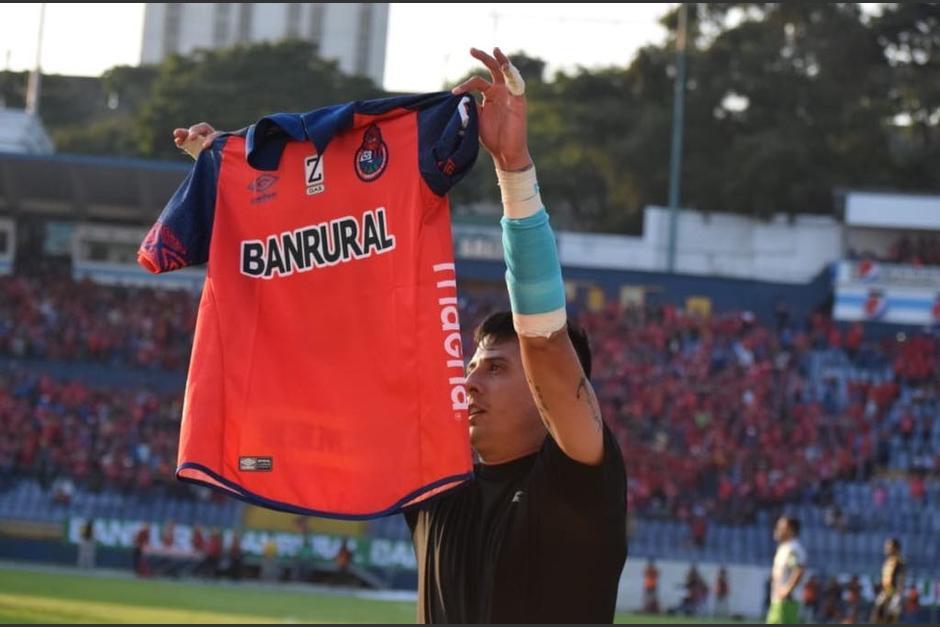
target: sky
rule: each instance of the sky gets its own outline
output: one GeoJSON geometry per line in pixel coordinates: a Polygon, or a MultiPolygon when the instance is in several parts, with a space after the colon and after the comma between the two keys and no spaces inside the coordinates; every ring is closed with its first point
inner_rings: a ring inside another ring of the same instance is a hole
{"type": "MultiPolygon", "coordinates": [[[[633,4],[573,3],[530,5],[507,3],[445,3],[431,4],[393,3],[390,7],[384,88],[395,91],[434,91],[445,82],[455,80],[479,64],[467,52],[473,46],[487,50],[498,44],[507,52],[521,51],[548,61],[548,71],[629,64],[639,46],[662,41],[666,33],[657,21],[673,4],[633,4]],[[453,29],[428,28],[428,24],[446,24],[450,21],[460,26],[453,29]]],[[[44,72],[74,75],[98,75],[112,66],[139,63],[145,6],[141,3],[85,4],[47,4],[40,64],[44,72]]],[[[9,3],[0,5],[0,69],[24,70],[36,64],[40,3],[9,3]]]]}

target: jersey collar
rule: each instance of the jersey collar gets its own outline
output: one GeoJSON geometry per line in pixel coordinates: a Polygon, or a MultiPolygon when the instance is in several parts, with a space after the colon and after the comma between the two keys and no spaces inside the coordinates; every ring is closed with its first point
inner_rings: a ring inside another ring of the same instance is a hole
{"type": "Polygon", "coordinates": [[[280,113],[266,116],[247,129],[245,148],[247,161],[254,168],[260,170],[277,170],[285,144],[290,140],[303,141],[308,140],[313,143],[318,153],[322,153],[334,135],[351,126],[353,119],[354,103],[320,108],[304,114],[280,113]]]}
{"type": "Polygon", "coordinates": [[[356,113],[368,115],[380,115],[397,108],[418,110],[450,98],[460,98],[448,92],[436,92],[428,94],[409,95],[354,102],[320,108],[306,113],[277,113],[264,117],[247,129],[245,146],[247,162],[254,168],[260,170],[277,170],[286,141],[311,141],[319,154],[323,153],[333,136],[353,126],[356,113]]]}

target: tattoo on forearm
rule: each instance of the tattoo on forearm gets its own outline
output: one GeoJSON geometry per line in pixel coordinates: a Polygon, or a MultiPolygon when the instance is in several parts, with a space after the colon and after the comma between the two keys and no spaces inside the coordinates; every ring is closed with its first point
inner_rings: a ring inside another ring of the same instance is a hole
{"type": "MultiPolygon", "coordinates": [[[[592,417],[599,426],[603,424],[599,406],[595,395],[586,377],[582,376],[578,384],[576,391],[576,396],[577,400],[584,400],[590,408],[592,417]]],[[[530,379],[527,380],[534,394],[534,398],[543,423],[550,434],[554,437],[555,433],[548,420],[549,410],[543,394],[539,386],[530,379]]]]}
{"type": "Polygon", "coordinates": [[[576,398],[581,401],[582,397],[582,391],[591,409],[593,419],[599,424],[603,424],[598,403],[595,395],[586,378],[582,375],[576,393],[576,398]]]}
{"type": "Polygon", "coordinates": [[[530,380],[529,381],[530,386],[534,391],[536,404],[539,410],[539,413],[543,423],[549,433],[554,437],[555,433],[547,419],[548,412],[548,408],[540,388],[530,380]]]}
{"type": "Polygon", "coordinates": [[[531,384],[535,391],[537,404],[538,404],[539,408],[547,412],[548,408],[541,390],[538,385],[531,384]]]}

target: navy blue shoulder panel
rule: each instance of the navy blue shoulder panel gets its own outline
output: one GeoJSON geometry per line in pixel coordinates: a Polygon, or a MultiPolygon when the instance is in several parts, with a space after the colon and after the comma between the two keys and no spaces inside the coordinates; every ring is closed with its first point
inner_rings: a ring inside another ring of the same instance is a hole
{"type": "Polygon", "coordinates": [[[221,172],[222,154],[227,138],[223,136],[215,139],[210,148],[203,150],[196,162],[188,186],[184,187],[182,196],[175,195],[168,207],[168,217],[172,216],[180,238],[188,250],[187,265],[195,265],[207,262],[209,257],[209,250],[214,221],[219,177],[221,172]],[[173,201],[179,201],[180,205],[175,205],[173,201]]]}
{"type": "Polygon", "coordinates": [[[200,153],[194,165],[165,206],[157,220],[148,233],[139,250],[139,261],[152,272],[164,272],[205,263],[208,259],[213,227],[219,175],[221,171],[222,151],[228,137],[222,136],[215,139],[211,146],[200,153]]]}
{"type": "Polygon", "coordinates": [[[421,173],[430,188],[438,195],[445,195],[474,165],[479,150],[478,133],[478,124],[476,104],[471,96],[455,96],[447,93],[445,98],[434,104],[421,109],[418,113],[419,137],[419,157],[421,173]]]}
{"type": "Polygon", "coordinates": [[[331,139],[337,134],[350,127],[353,122],[356,102],[325,107],[303,114],[301,118],[306,137],[312,141],[317,149],[318,153],[325,151],[331,139]]]}
{"type": "Polygon", "coordinates": [[[243,131],[246,141],[246,159],[251,166],[260,170],[276,170],[285,145],[290,140],[310,140],[321,154],[335,135],[352,126],[355,114],[378,115],[397,109],[403,109],[418,112],[420,167],[423,176],[435,193],[442,195],[470,169],[478,153],[476,110],[473,101],[468,97],[455,96],[448,92],[437,92],[428,94],[411,95],[353,102],[321,108],[303,114],[279,113],[266,116],[243,131]]]}
{"type": "Polygon", "coordinates": [[[379,115],[397,108],[412,110],[422,110],[434,106],[454,97],[450,92],[435,92],[426,94],[408,95],[361,101],[357,102],[356,112],[368,115],[379,115]]]}
{"type": "Polygon", "coordinates": [[[246,161],[254,168],[260,170],[277,170],[283,149],[289,139],[301,140],[306,139],[302,122],[299,115],[287,113],[277,113],[263,118],[256,123],[244,129],[246,161]]]}

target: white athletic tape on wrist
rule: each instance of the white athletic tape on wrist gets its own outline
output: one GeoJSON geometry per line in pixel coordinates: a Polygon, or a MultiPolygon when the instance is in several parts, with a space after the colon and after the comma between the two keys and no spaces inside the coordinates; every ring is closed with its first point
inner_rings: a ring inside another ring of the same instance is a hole
{"type": "Polygon", "coordinates": [[[470,114],[468,109],[471,103],[469,96],[464,96],[458,103],[457,111],[461,119],[461,129],[466,129],[470,120],[470,114]]]}
{"type": "Polygon", "coordinates": [[[507,87],[510,93],[515,96],[522,96],[525,92],[525,81],[516,67],[510,62],[505,64],[501,65],[501,71],[505,79],[507,87]]]}
{"type": "Polygon", "coordinates": [[[496,169],[497,178],[501,193],[504,212],[505,216],[512,219],[520,219],[528,217],[538,212],[543,206],[534,165],[520,172],[508,172],[496,169]]]}
{"type": "Polygon", "coordinates": [[[565,327],[567,322],[566,311],[565,307],[554,311],[538,314],[519,314],[513,313],[513,325],[518,335],[529,337],[541,337],[548,338],[565,327]]]}

